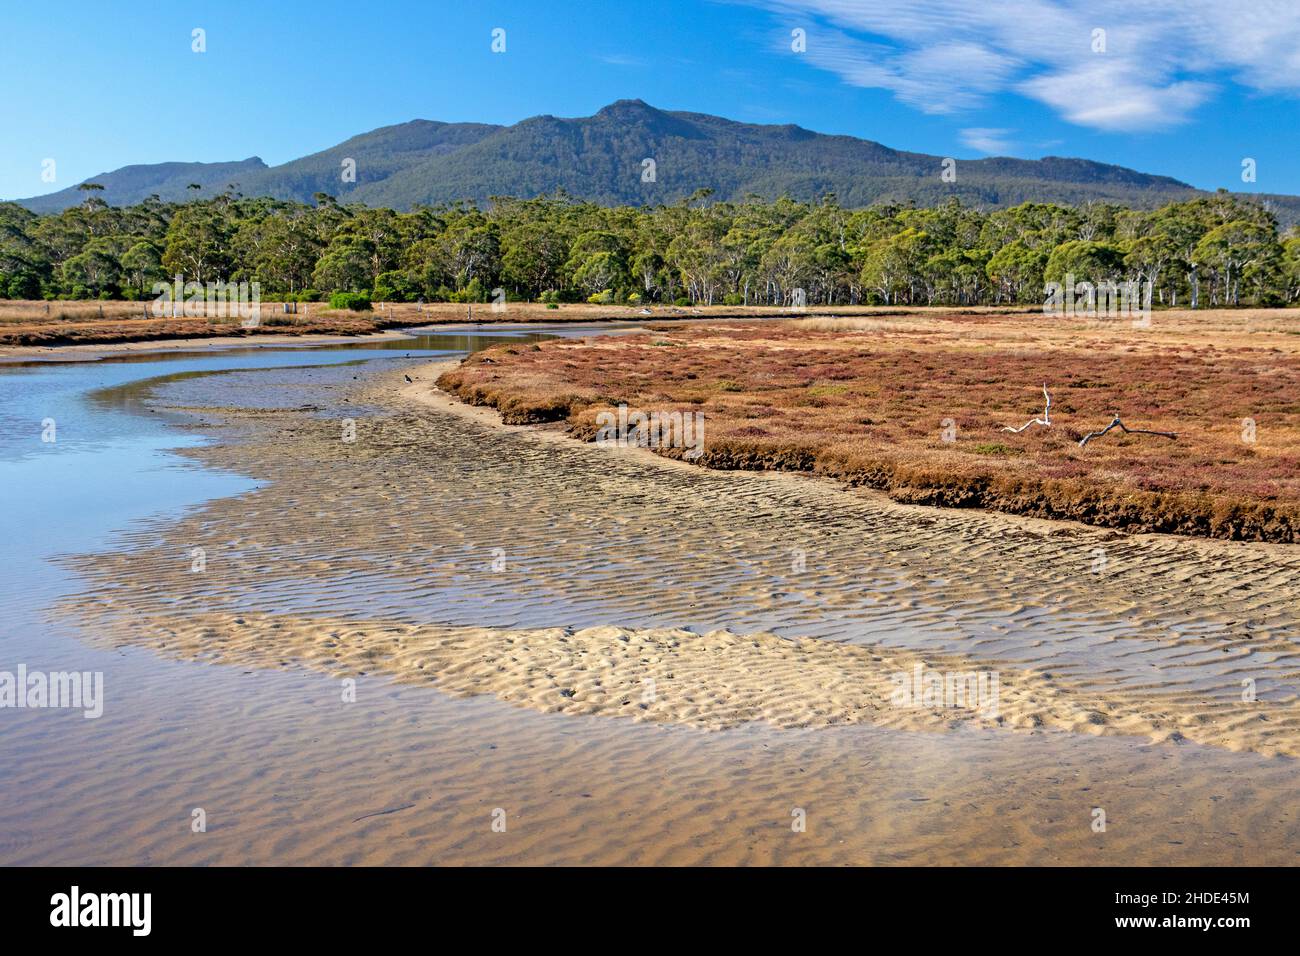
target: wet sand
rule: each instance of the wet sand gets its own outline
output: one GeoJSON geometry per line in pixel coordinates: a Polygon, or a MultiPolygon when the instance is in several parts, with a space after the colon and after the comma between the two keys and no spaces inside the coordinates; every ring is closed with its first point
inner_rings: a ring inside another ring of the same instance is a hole
{"type": "Polygon", "coordinates": [[[1070,525],[910,507],[801,476],[711,473],[632,451],[585,446],[548,430],[508,428],[431,390],[436,367],[414,367],[358,382],[314,370],[294,381],[253,371],[159,385],[154,399],[221,440],[185,454],[266,482],[257,490],[130,530],[113,553],[67,558],[85,585],[58,610],[94,646],[221,674],[263,718],[222,743],[222,728],[187,723],[187,731],[219,748],[170,782],[162,765],[116,799],[216,779],[246,831],[203,843],[138,834],[138,852],[118,840],[104,861],[229,862],[1132,862],[1232,863],[1295,862],[1299,735],[1295,649],[1299,558],[1293,548],[1117,534],[1070,525]],[[899,707],[890,699],[897,676],[918,666],[943,673],[983,671],[999,676],[997,715],[950,707],[899,707]],[[371,689],[304,738],[320,715],[302,699],[337,700],[343,677],[371,689]],[[488,813],[510,803],[525,822],[508,838],[488,828],[488,813]],[[245,688],[278,678],[298,689],[281,701],[246,698],[245,688]],[[280,815],[270,779],[299,781],[280,815]],[[806,808],[819,827],[792,833],[793,807],[806,808]],[[280,745],[264,734],[284,723],[303,724],[280,745]],[[1107,832],[1091,828],[1096,806],[1107,808],[1107,832]],[[207,566],[193,571],[192,548],[203,547],[207,566]]]}
{"type": "MultiPolygon", "coordinates": [[[[332,865],[587,864],[990,865],[1291,864],[1298,862],[1294,772],[1287,761],[1197,747],[1137,744],[1132,739],[972,732],[923,734],[864,726],[779,731],[757,723],[717,732],[591,717],[540,714],[485,697],[457,700],[430,690],[361,679],[355,704],[341,704],[338,683],[307,674],[211,668],[185,710],[153,708],[151,694],[190,677],[175,663],[147,684],[114,731],[72,715],[66,730],[66,749],[35,772],[33,761],[13,762],[8,786],[46,794],[26,820],[20,800],[0,804],[0,859],[9,864],[332,865]],[[207,832],[190,832],[191,809],[206,810],[207,832]],[[806,810],[807,830],[792,831],[793,810],[806,810]],[[1104,834],[1091,829],[1098,806],[1108,815],[1104,834]],[[496,808],[506,812],[505,833],[490,827],[496,808]]],[[[20,753],[27,732],[15,727],[7,745],[20,753]]]]}

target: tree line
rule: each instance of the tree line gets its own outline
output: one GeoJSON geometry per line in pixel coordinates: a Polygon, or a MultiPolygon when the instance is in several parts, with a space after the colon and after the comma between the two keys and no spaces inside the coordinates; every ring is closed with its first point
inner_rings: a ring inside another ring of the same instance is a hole
{"type": "Polygon", "coordinates": [[[148,299],[158,281],[259,282],[263,299],[314,300],[338,292],[362,293],[382,301],[589,301],[606,303],[984,305],[1042,303],[1046,282],[1149,282],[1153,304],[1199,307],[1290,305],[1300,299],[1300,236],[1282,233],[1268,206],[1222,192],[1148,211],[1100,202],[1077,207],[1033,202],[991,212],[962,205],[956,198],[928,209],[893,203],[848,210],[831,195],[814,204],[783,199],[712,203],[706,189],[674,205],[607,207],[559,194],[530,199],[496,198],[482,208],[470,202],[416,208],[410,212],[343,204],[320,192],[311,204],[241,196],[233,191],[178,204],[153,198],[131,207],[109,207],[87,183],[84,202],[56,214],[39,216],[13,203],[0,203],[0,298],[148,299]]]}

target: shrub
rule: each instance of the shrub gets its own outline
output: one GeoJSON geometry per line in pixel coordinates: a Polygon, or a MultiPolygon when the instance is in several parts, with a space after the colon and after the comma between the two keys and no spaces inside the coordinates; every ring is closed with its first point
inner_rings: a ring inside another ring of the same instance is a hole
{"type": "Polygon", "coordinates": [[[392,302],[410,302],[419,294],[407,274],[399,270],[381,273],[375,280],[373,291],[373,298],[381,301],[392,302]]]}
{"type": "Polygon", "coordinates": [[[329,304],[332,309],[347,309],[351,311],[369,311],[372,307],[371,299],[367,294],[351,292],[335,292],[330,296],[329,304]]]}
{"type": "Polygon", "coordinates": [[[17,299],[36,299],[40,297],[41,286],[39,278],[31,273],[19,272],[9,277],[5,291],[8,298],[17,299]]]}

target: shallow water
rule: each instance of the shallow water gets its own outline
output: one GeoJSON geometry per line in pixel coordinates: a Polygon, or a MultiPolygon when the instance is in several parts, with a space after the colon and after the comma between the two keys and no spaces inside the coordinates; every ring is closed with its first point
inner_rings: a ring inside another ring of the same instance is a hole
{"type": "MultiPolygon", "coordinates": [[[[1267,597],[1225,599],[1202,581],[1179,584],[1160,576],[1161,550],[1123,539],[1108,545],[1124,572],[1115,602],[1091,602],[1077,566],[1092,554],[1063,540],[1057,564],[1031,571],[1030,541],[1013,530],[974,542],[957,568],[943,556],[959,526],[943,518],[920,520],[904,543],[875,506],[818,483],[697,472],[664,474],[591,448],[540,445],[445,418],[429,423],[430,454],[384,465],[395,499],[389,523],[364,539],[324,531],[347,511],[351,482],[374,476],[366,462],[331,467],[327,491],[306,471],[259,505],[259,481],[177,452],[207,440],[206,417],[168,413],[163,406],[307,409],[315,418],[338,418],[347,390],[376,371],[488,344],[492,335],[304,349],[267,348],[143,355],[92,363],[0,367],[3,595],[0,668],[103,670],[107,698],[101,719],[55,710],[0,709],[0,863],[909,862],[1296,862],[1297,762],[1205,747],[1055,733],[917,733],[860,726],[794,732],[756,724],[721,732],[525,711],[487,696],[466,700],[362,676],[355,703],[342,702],[338,680],[296,670],[251,670],[174,659],[122,642],[110,647],[45,612],[63,596],[143,577],[149,598],[231,608],[499,626],[721,626],[868,644],[879,641],[1053,667],[1105,685],[1186,685],[1205,695],[1234,693],[1238,652],[1249,656],[1263,692],[1293,689],[1288,612],[1267,597]],[[207,524],[203,503],[237,495],[242,508],[215,523],[243,570],[173,584],[191,560],[173,530],[207,524]],[[487,575],[485,555],[498,545],[510,553],[510,574],[487,575]],[[279,532],[274,552],[248,546],[269,523],[279,532]],[[506,834],[492,832],[490,813],[500,806],[512,822],[506,834]],[[794,807],[809,810],[808,833],[790,831],[794,807]],[[1108,807],[1108,832],[1091,829],[1095,806],[1108,807]],[[590,476],[572,487],[546,479],[560,472],[590,476]],[[42,419],[54,418],[58,441],[40,442],[42,419]],[[195,807],[208,814],[208,832],[190,832],[195,807]],[[66,554],[97,554],[78,574],[66,554]],[[807,572],[790,568],[794,548],[807,554],[807,572]]],[[[584,334],[571,326],[520,335],[584,334]]]]}
{"type": "Polygon", "coordinates": [[[0,363],[0,484],[4,497],[0,518],[0,558],[8,572],[0,583],[0,597],[7,607],[44,604],[67,578],[47,560],[54,555],[104,547],[111,532],[150,515],[175,514],[214,498],[234,495],[257,486],[253,480],[203,467],[172,452],[199,444],[205,439],[177,428],[182,419],[148,406],[144,400],[167,382],[219,376],[236,370],[375,365],[407,358],[423,360],[475,351],[504,340],[531,342],[562,335],[589,334],[591,326],[503,327],[486,330],[418,332],[408,338],[314,346],[266,346],[109,352],[80,361],[31,360],[0,363]]]}

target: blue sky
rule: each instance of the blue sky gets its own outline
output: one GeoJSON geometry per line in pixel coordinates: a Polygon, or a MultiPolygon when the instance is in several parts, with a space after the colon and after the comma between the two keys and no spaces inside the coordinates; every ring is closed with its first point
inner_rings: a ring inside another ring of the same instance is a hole
{"type": "Polygon", "coordinates": [[[662,0],[491,2],[335,2],[331,0],[8,4],[0,37],[0,88],[4,89],[5,146],[0,152],[0,197],[39,195],[132,162],[235,160],[257,155],[272,165],[333,145],[359,132],[413,118],[510,123],[538,114],[586,116],[617,98],[641,98],[654,106],[859,136],[897,148],[965,159],[986,155],[1079,156],[1173,176],[1199,187],[1300,194],[1296,131],[1300,128],[1300,0],[1150,0],[1141,4],[1108,0],[662,0]],[[1241,180],[1242,159],[1256,159],[1257,182],[1241,180]],[[42,161],[56,159],[56,182],[41,182],[42,161]],[[492,29],[505,29],[506,52],[492,53],[492,29]],[[206,31],[206,53],[191,51],[193,29],[206,31]],[[805,49],[795,52],[794,30],[804,30],[805,49]]]}

